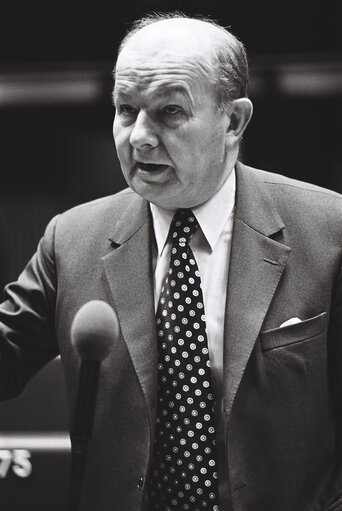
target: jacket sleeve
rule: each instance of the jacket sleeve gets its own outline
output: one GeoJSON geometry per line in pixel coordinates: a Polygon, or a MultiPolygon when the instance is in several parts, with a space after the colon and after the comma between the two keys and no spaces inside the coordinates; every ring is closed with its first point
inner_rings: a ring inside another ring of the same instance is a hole
{"type": "Polygon", "coordinates": [[[4,301],[0,306],[0,399],[5,399],[17,396],[23,389],[27,381],[49,361],[58,355],[58,344],[56,339],[54,322],[56,297],[56,276],[54,256],[54,236],[56,224],[58,217],[55,217],[49,224],[35,254],[19,277],[17,281],[6,286],[4,293],[4,301]]]}
{"type": "Polygon", "coordinates": [[[337,446],[341,460],[342,458],[342,265],[341,265],[339,274],[335,284],[332,296],[332,302],[328,337],[329,349],[330,385],[333,390],[334,407],[336,411],[337,425],[337,446]]]}

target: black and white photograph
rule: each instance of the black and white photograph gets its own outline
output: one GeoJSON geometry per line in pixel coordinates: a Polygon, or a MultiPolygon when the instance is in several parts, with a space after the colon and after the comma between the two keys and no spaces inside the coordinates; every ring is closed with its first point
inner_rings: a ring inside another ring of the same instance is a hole
{"type": "Polygon", "coordinates": [[[336,1],[140,0],[85,2],[3,0],[0,19],[0,510],[8,511],[342,511],[342,3],[336,1]]]}

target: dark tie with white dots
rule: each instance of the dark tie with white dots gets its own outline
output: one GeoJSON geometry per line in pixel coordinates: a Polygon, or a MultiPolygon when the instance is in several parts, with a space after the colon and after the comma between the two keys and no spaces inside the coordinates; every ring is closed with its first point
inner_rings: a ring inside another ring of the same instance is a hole
{"type": "Polygon", "coordinates": [[[170,265],[161,293],[156,318],[158,342],[158,402],[153,456],[150,473],[149,490],[149,510],[178,511],[183,510],[196,511],[209,510],[218,511],[218,489],[216,459],[216,441],[210,366],[201,282],[198,267],[189,244],[191,237],[198,226],[197,222],[191,210],[178,210],[174,216],[170,230],[173,238],[170,265]]]}

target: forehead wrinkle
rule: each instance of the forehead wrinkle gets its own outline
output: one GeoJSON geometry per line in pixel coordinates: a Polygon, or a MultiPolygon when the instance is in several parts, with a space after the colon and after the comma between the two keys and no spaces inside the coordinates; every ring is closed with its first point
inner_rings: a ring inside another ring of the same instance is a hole
{"type": "Polygon", "coordinates": [[[135,75],[140,79],[144,79],[144,75],[148,78],[156,73],[161,74],[166,74],[170,73],[178,74],[187,71],[191,77],[193,75],[197,78],[199,74],[205,79],[209,79],[213,70],[213,63],[208,61],[203,55],[193,53],[186,56],[177,53],[161,55],[156,52],[154,55],[137,55],[133,53],[124,56],[120,55],[117,63],[115,72],[116,76],[123,73],[135,75]]]}
{"type": "Polygon", "coordinates": [[[149,89],[161,89],[157,91],[160,95],[164,93],[162,89],[168,89],[168,91],[172,89],[187,93],[192,102],[191,84],[198,85],[200,82],[199,78],[204,78],[204,83],[212,84],[208,70],[206,65],[198,62],[195,63],[187,62],[181,67],[173,62],[169,62],[163,67],[152,67],[148,64],[140,64],[134,67],[131,64],[117,68],[114,89],[115,98],[119,92],[128,93],[140,92],[149,89]]]}
{"type": "Polygon", "coordinates": [[[134,74],[133,76],[118,76],[115,82],[116,86],[129,89],[134,88],[139,90],[150,87],[162,87],[166,88],[170,90],[174,89],[183,90],[181,89],[189,90],[190,86],[188,82],[188,75],[180,73],[178,75],[165,73],[161,75],[159,72],[156,76],[154,73],[147,76],[142,77],[138,77],[134,74]]]}

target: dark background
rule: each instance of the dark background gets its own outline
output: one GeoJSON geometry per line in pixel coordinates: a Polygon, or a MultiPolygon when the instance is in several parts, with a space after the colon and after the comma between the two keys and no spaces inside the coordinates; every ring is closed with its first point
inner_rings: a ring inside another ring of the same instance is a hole
{"type": "MultiPolygon", "coordinates": [[[[342,35],[342,2],[310,0],[261,2],[257,1],[199,1],[125,0],[121,3],[107,0],[87,3],[67,2],[5,0],[0,7],[0,278],[0,287],[16,277],[31,256],[46,224],[53,215],[79,203],[116,192],[125,186],[116,157],[112,137],[111,73],[118,44],[132,20],[152,10],[167,11],[178,9],[188,14],[210,16],[228,27],[245,43],[250,57],[251,77],[250,95],[255,107],[254,116],[244,140],[243,159],[248,164],[311,182],[342,192],[341,161],[342,35]]],[[[33,380],[21,398],[0,405],[0,430],[62,430],[68,427],[65,408],[63,380],[58,359],[33,380]]]]}
{"type": "Polygon", "coordinates": [[[285,2],[195,0],[187,1],[149,0],[116,2],[107,0],[94,2],[64,2],[8,0],[2,3],[0,13],[0,163],[1,175],[0,200],[0,286],[15,278],[32,253],[47,221],[55,214],[78,203],[115,192],[124,186],[112,139],[111,73],[118,44],[133,19],[153,10],[166,11],[179,9],[188,14],[210,16],[231,29],[246,45],[250,59],[251,75],[250,95],[255,107],[254,116],[244,140],[243,158],[246,163],[342,191],[340,138],[341,130],[342,62],[342,1],[301,0],[285,2]]]}

